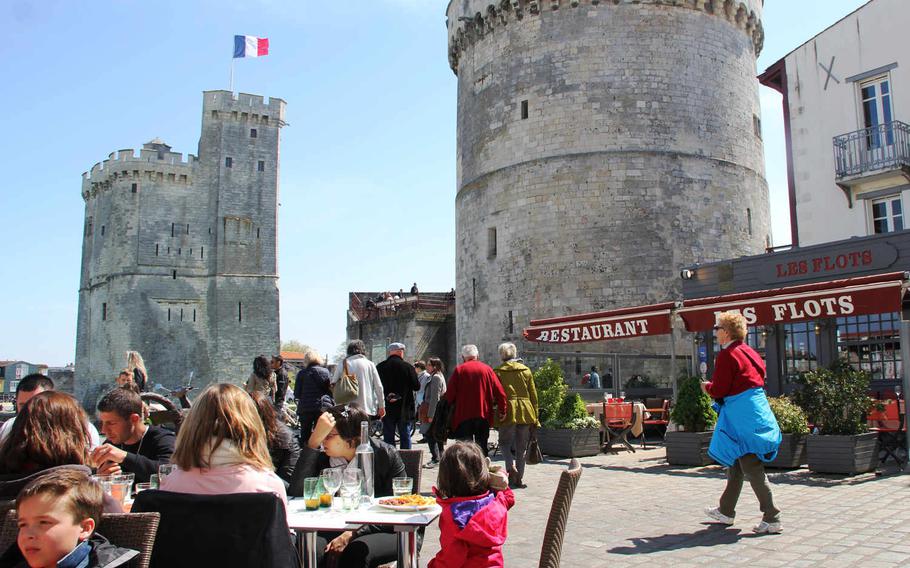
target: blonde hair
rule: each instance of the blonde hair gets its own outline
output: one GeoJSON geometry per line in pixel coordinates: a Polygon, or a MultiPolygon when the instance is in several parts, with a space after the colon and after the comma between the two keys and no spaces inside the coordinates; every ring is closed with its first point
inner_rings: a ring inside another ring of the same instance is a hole
{"type": "Polygon", "coordinates": [[[237,385],[223,383],[210,385],[195,401],[178,435],[172,461],[185,471],[194,468],[207,469],[211,468],[210,457],[225,439],[231,441],[245,463],[261,470],[270,471],[274,469],[267,445],[267,435],[254,402],[246,392],[237,385]]]}
{"type": "Polygon", "coordinates": [[[508,361],[517,357],[517,350],[516,346],[512,343],[504,343],[498,346],[499,355],[502,361],[508,361]]]}
{"type": "Polygon", "coordinates": [[[320,366],[324,366],[325,362],[323,357],[316,351],[310,350],[305,353],[303,361],[305,367],[315,364],[320,366]]]}
{"type": "Polygon", "coordinates": [[[733,341],[745,341],[747,334],[747,323],[745,318],[740,312],[734,311],[729,311],[718,314],[717,319],[717,325],[723,328],[730,336],[733,341]]]}
{"type": "Polygon", "coordinates": [[[139,352],[135,351],[127,351],[127,367],[131,372],[138,368],[145,377],[146,381],[148,381],[148,375],[143,358],[139,352]]]}

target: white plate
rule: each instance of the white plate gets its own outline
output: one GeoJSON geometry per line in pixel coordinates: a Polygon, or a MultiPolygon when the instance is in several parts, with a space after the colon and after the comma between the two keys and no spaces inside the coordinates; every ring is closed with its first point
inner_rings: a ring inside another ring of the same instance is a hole
{"type": "Polygon", "coordinates": [[[436,503],[429,503],[425,505],[391,505],[382,503],[380,499],[376,504],[381,507],[389,510],[401,512],[411,512],[424,510],[431,509],[436,503]]]}

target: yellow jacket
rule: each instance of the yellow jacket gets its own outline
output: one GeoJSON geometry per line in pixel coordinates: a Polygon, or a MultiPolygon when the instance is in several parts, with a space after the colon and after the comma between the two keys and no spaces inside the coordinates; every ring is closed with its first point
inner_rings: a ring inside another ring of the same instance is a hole
{"type": "Polygon", "coordinates": [[[538,400],[532,372],[527,366],[514,360],[505,362],[493,370],[499,379],[507,397],[507,408],[505,418],[501,421],[497,420],[494,426],[506,426],[516,424],[525,424],[538,425],[538,400]]]}

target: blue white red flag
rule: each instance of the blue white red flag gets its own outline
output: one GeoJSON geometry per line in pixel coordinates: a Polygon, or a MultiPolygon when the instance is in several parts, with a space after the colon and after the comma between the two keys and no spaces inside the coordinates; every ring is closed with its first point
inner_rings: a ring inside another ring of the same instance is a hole
{"type": "Polygon", "coordinates": [[[260,38],[253,36],[235,35],[234,52],[233,58],[258,57],[268,55],[269,47],[269,42],[268,38],[260,38]]]}

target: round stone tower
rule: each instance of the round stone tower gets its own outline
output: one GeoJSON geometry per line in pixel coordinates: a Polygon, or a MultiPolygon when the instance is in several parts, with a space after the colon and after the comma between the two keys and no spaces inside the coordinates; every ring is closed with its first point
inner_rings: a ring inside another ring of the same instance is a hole
{"type": "MultiPolygon", "coordinates": [[[[756,61],[764,36],[760,20],[761,0],[453,0],[447,9],[450,66],[458,78],[457,157],[457,337],[459,344],[476,343],[485,359],[494,361],[498,342],[518,339],[530,319],[662,302],[680,297],[680,267],[762,252],[770,240],[768,191],[764,173],[756,61]]],[[[640,339],[623,342],[621,349],[667,354],[667,342],[640,339]]]]}

